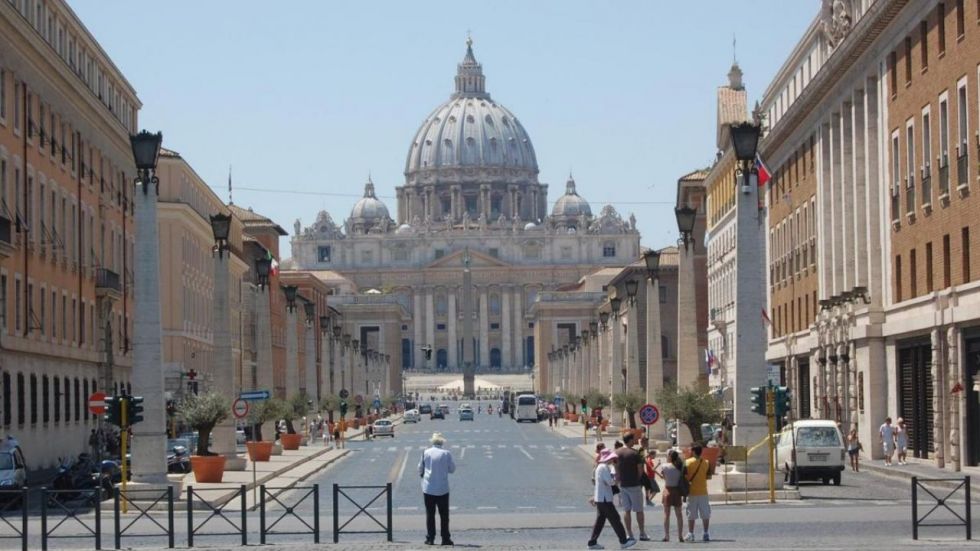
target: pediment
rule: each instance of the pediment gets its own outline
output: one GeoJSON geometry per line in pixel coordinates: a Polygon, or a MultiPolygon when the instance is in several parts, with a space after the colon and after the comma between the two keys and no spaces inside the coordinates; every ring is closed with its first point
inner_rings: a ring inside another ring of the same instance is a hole
{"type": "MultiPolygon", "coordinates": [[[[471,268],[506,267],[511,265],[499,259],[482,252],[470,249],[469,252],[471,268]]],[[[441,258],[435,260],[426,267],[428,268],[462,268],[465,251],[459,250],[446,255],[441,258]]]]}

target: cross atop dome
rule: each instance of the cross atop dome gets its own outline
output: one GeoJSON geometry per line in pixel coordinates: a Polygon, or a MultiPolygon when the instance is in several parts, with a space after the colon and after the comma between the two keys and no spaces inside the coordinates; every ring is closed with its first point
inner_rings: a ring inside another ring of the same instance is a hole
{"type": "Polygon", "coordinates": [[[456,91],[453,97],[466,97],[489,98],[489,94],[485,92],[485,78],[482,71],[482,65],[475,58],[472,48],[473,38],[468,35],[466,41],[467,49],[463,61],[457,65],[457,74],[455,78],[456,91]]]}

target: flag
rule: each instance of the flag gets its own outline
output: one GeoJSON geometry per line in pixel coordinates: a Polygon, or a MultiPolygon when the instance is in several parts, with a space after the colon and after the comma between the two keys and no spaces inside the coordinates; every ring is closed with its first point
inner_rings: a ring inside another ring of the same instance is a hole
{"type": "Polygon", "coordinates": [[[711,370],[717,362],[717,360],[713,350],[706,349],[706,358],[707,368],[710,373],[711,370]]]}
{"type": "Polygon", "coordinates": [[[770,171],[763,161],[760,155],[756,152],[755,162],[755,166],[757,170],[758,186],[761,187],[765,186],[771,178],[771,173],[770,171]]]}
{"type": "Polygon", "coordinates": [[[762,308],[761,312],[764,323],[769,327],[772,323],[765,309],[766,308],[762,308]]]}
{"type": "Polygon", "coordinates": [[[279,264],[277,260],[273,256],[270,251],[267,250],[267,259],[271,260],[270,269],[270,276],[279,276],[279,264]]]}

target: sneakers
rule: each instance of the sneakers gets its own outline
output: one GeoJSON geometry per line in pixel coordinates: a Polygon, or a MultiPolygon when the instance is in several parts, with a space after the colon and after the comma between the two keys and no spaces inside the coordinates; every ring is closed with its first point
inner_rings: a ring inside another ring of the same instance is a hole
{"type": "Polygon", "coordinates": [[[603,546],[597,543],[589,543],[588,545],[588,549],[593,550],[600,550],[605,549],[603,546]]]}
{"type": "Polygon", "coordinates": [[[639,541],[651,541],[649,537],[644,533],[641,533],[639,537],[639,541]]]}
{"type": "Polygon", "coordinates": [[[684,540],[686,542],[687,542],[691,543],[695,541],[694,535],[692,532],[688,532],[684,540]]]}
{"type": "Polygon", "coordinates": [[[622,544],[620,548],[622,549],[626,549],[632,547],[636,544],[636,540],[631,538],[629,538],[622,544]]]}
{"type": "Polygon", "coordinates": [[[710,542],[710,537],[708,533],[706,532],[705,531],[702,541],[705,542],[710,542]]]}

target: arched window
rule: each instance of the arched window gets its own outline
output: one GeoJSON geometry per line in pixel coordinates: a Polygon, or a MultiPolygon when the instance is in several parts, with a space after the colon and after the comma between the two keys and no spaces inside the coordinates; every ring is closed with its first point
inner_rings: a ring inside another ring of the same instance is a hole
{"type": "Polygon", "coordinates": [[[491,314],[495,315],[499,315],[501,311],[501,303],[499,294],[494,293],[490,295],[489,305],[491,314]]]}
{"type": "Polygon", "coordinates": [[[661,335],[662,358],[669,358],[669,343],[667,335],[661,335]]]}

